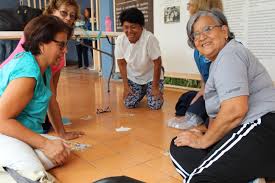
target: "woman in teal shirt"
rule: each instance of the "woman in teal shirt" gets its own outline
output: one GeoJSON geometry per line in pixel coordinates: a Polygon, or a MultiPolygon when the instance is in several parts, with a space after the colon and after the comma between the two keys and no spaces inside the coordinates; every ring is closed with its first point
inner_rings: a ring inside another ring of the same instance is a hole
{"type": "Polygon", "coordinates": [[[48,107],[48,103],[51,95],[50,85],[51,71],[50,66],[58,64],[63,55],[67,51],[66,44],[72,33],[72,29],[57,17],[44,15],[36,18],[29,22],[24,30],[24,35],[26,40],[23,45],[25,52],[19,53],[9,62],[1,66],[0,71],[0,146],[6,148],[1,148],[0,155],[0,166],[6,167],[16,170],[22,175],[30,179],[34,179],[29,175],[38,174],[47,178],[47,174],[45,170],[64,164],[69,156],[69,151],[63,141],[58,139],[52,140],[40,135],[43,131],[42,127],[48,107]]]}

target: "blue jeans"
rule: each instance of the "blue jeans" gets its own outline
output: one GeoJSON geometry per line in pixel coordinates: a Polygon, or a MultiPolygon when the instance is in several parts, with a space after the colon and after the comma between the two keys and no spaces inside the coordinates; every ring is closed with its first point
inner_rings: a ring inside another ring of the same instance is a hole
{"type": "Polygon", "coordinates": [[[0,64],[8,58],[9,56],[13,51],[16,47],[18,43],[18,41],[16,40],[0,40],[0,64]]]}
{"type": "MultiPolygon", "coordinates": [[[[84,61],[84,66],[87,67],[89,67],[89,61],[88,54],[88,50],[91,50],[91,56],[92,54],[91,62],[91,66],[92,68],[94,64],[93,57],[93,49],[91,49],[83,45],[80,44],[76,45],[76,47],[78,58],[78,66],[79,68],[82,67],[82,57],[84,61]]],[[[86,44],[85,41],[84,43],[86,44]]],[[[90,44],[92,44],[91,42],[90,44]]]]}

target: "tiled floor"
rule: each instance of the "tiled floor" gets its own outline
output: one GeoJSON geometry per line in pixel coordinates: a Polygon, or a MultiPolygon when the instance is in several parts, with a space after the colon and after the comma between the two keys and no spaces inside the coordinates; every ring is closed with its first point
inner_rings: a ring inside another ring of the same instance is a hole
{"type": "Polygon", "coordinates": [[[163,108],[157,111],[149,110],[146,106],[146,100],[143,100],[140,106],[135,109],[127,109],[123,106],[122,99],[123,90],[121,82],[112,81],[110,95],[106,91],[106,81],[90,71],[84,70],[79,70],[74,67],[66,67],[62,73],[58,89],[58,99],[62,111],[62,115],[67,117],[71,120],[73,124],[66,127],[69,130],[80,130],[85,131],[86,135],[74,141],[89,144],[92,146],[83,152],[73,152],[69,161],[62,167],[56,168],[50,171],[54,175],[63,183],[89,183],[102,178],[110,176],[126,175],[146,182],[157,183],[177,183],[182,182],[182,178],[175,171],[167,153],[171,139],[178,134],[178,130],[166,127],[166,120],[174,116],[174,106],[182,91],[177,91],[165,90],[165,102],[163,108]],[[100,108],[110,106],[112,111],[109,113],[96,114],[96,108],[100,108]],[[115,129],[121,126],[132,128],[127,132],[116,132],[115,129]],[[84,117],[89,120],[80,119],[84,117]]]}

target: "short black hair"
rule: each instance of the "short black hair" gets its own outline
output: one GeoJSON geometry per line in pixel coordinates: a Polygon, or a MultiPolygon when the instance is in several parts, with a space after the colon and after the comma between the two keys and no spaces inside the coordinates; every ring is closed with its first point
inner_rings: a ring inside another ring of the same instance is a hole
{"type": "Polygon", "coordinates": [[[125,21],[132,23],[135,23],[141,25],[143,27],[145,23],[144,18],[144,14],[137,8],[128,8],[130,9],[123,10],[120,15],[119,18],[120,21],[122,26],[125,21]]]}
{"type": "Polygon", "coordinates": [[[67,34],[67,39],[69,40],[72,34],[73,29],[59,18],[55,16],[42,15],[33,19],[28,23],[24,29],[24,33],[25,41],[23,45],[22,45],[25,50],[25,51],[29,51],[34,55],[39,55],[41,52],[40,47],[39,49],[40,44],[47,43],[45,44],[49,43],[54,40],[55,37],[57,33],[63,32],[67,34]]]}

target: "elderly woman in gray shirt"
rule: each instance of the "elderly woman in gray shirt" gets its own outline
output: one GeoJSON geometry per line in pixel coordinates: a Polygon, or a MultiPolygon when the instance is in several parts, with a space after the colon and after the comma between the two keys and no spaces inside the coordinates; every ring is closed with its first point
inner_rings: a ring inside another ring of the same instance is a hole
{"type": "Polygon", "coordinates": [[[234,40],[234,34],[230,32],[229,26],[225,16],[219,11],[214,10],[210,11],[201,11],[190,17],[187,27],[187,31],[189,39],[189,45],[197,50],[207,58],[212,61],[209,77],[205,87],[205,95],[206,109],[208,114],[211,118],[210,124],[206,132],[202,132],[195,130],[185,130],[172,140],[170,150],[171,154],[171,158],[178,172],[182,175],[186,182],[193,182],[242,183],[248,182],[260,177],[270,179],[275,179],[275,119],[275,89],[269,75],[264,67],[253,54],[240,43],[234,40]]]}

